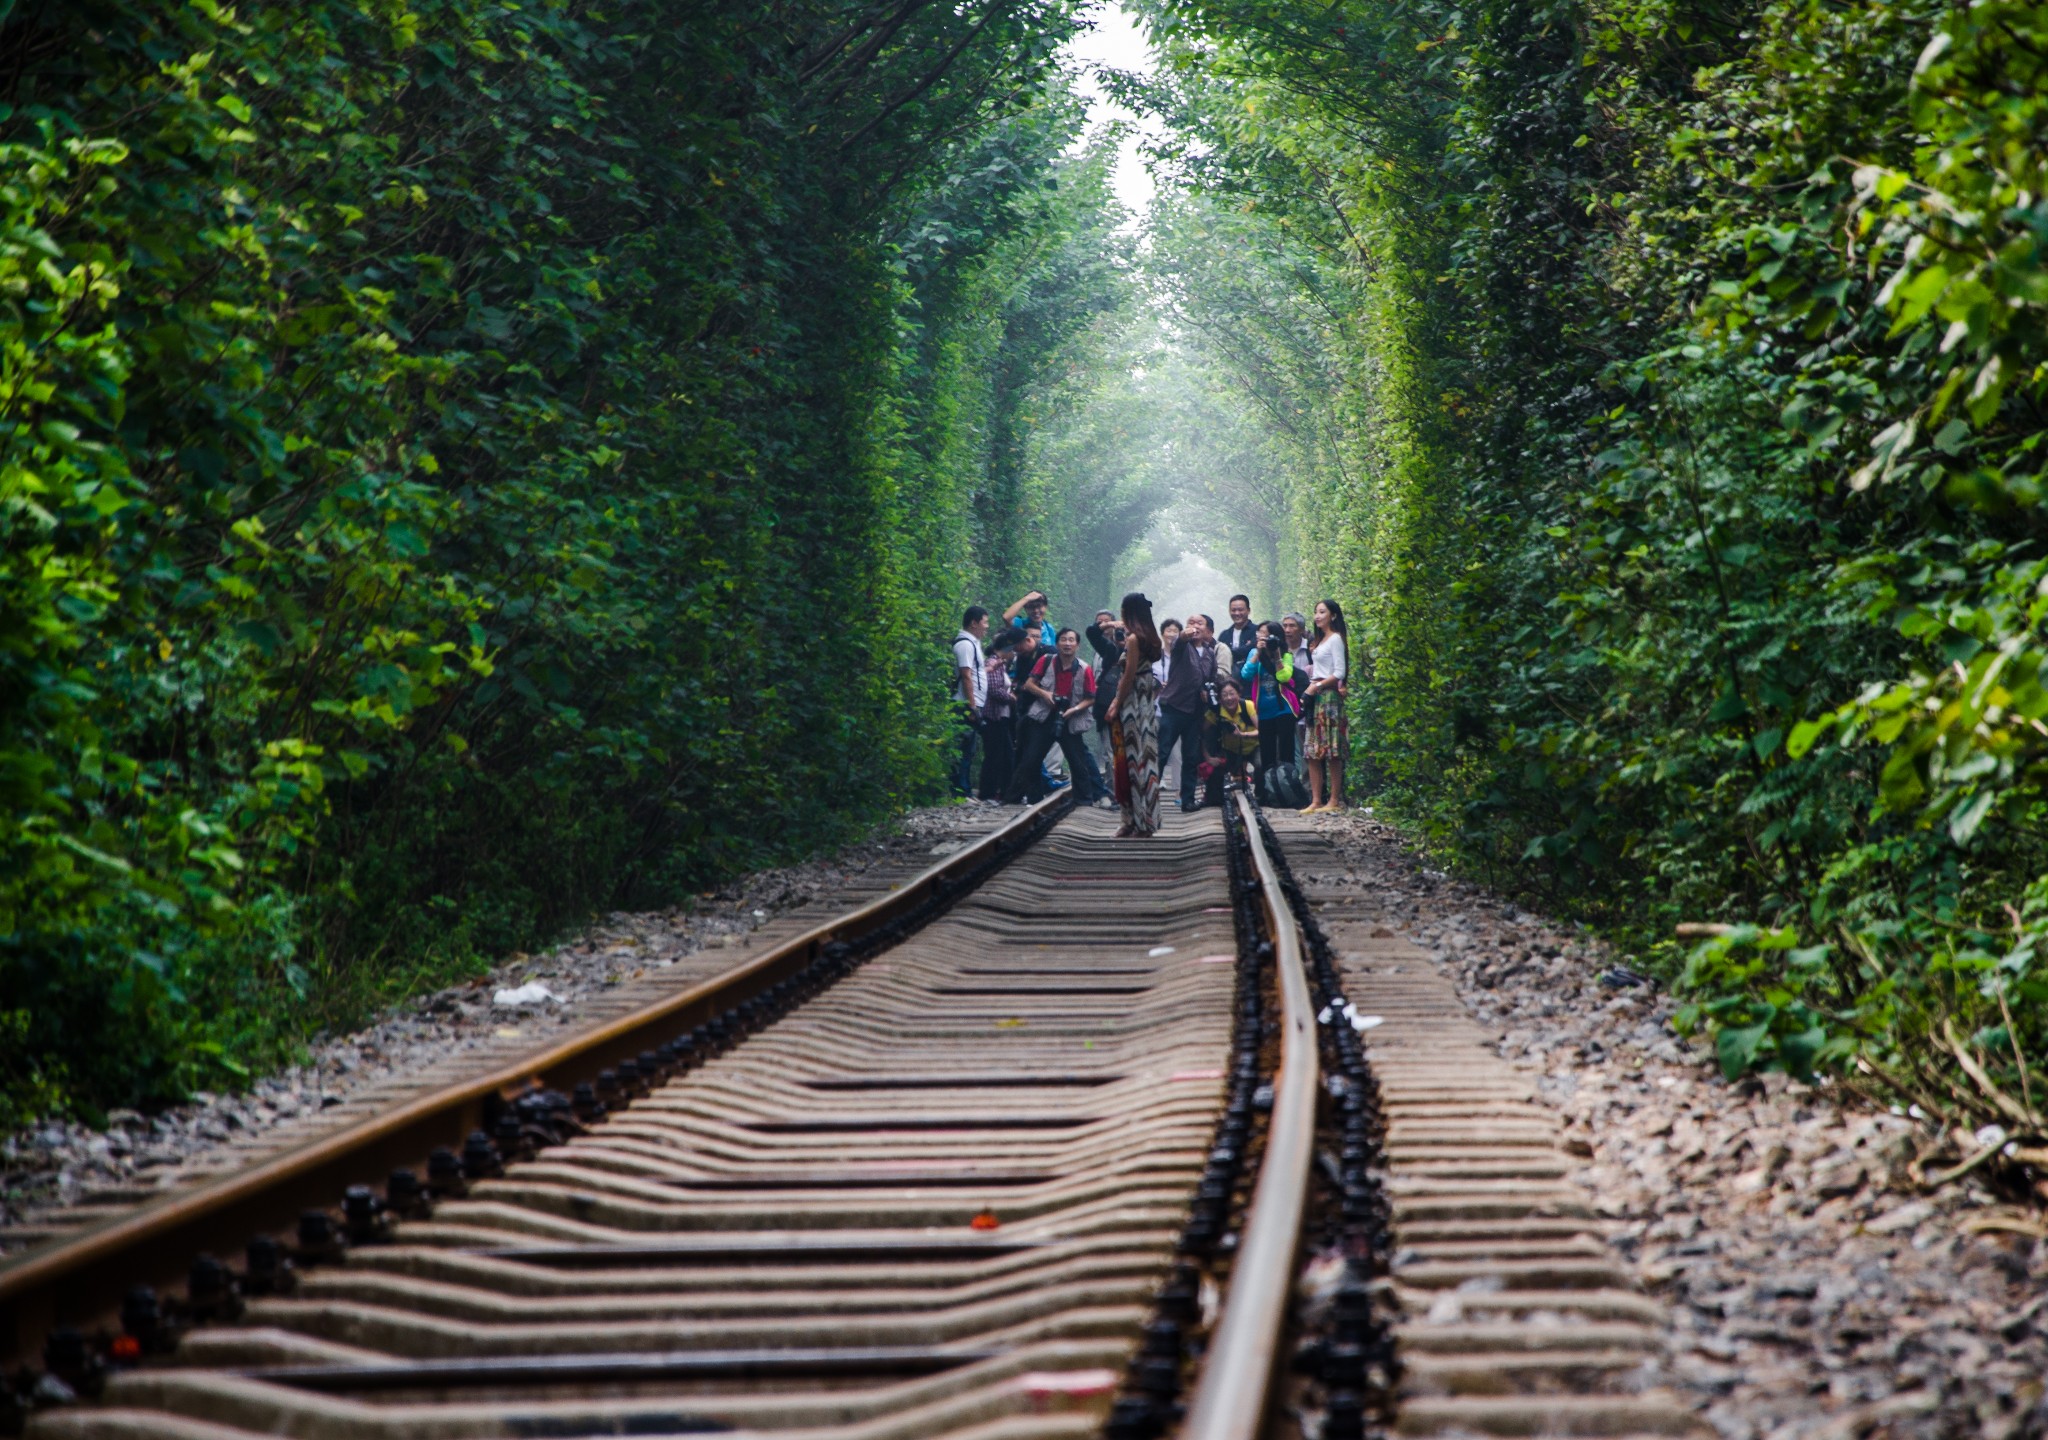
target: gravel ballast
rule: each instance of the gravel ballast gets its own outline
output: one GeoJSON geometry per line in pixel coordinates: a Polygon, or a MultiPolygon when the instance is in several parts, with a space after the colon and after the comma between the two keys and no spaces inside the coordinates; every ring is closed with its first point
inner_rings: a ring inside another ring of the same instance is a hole
{"type": "Polygon", "coordinates": [[[1772,1074],[1728,1084],[1700,1048],[1670,1030],[1674,1002],[1654,986],[1630,984],[1618,957],[1591,936],[1432,870],[1408,852],[1395,829],[1355,810],[1319,821],[1345,861],[1345,874],[1315,879],[1357,894],[1357,909],[1428,950],[1508,1060],[1527,1071],[1567,1121],[1566,1144],[1617,1248],[1673,1316],[1669,1350],[1639,1380],[1686,1396],[1727,1440],[1865,1440],[1869,1437],[2011,1440],[2048,1434],[2048,1251],[2039,1213],[2005,1204],[1971,1180],[1926,1193],[1905,1168],[1927,1136],[1914,1120],[1772,1074]]]}

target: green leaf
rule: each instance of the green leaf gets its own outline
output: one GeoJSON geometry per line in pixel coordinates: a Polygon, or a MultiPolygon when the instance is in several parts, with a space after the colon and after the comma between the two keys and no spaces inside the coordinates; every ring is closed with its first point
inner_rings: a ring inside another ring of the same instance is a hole
{"type": "Polygon", "coordinates": [[[1821,719],[1797,722],[1792,728],[1786,741],[1786,751],[1789,757],[1795,760],[1804,756],[1824,734],[1832,728],[1835,722],[1832,715],[1821,719]]]}
{"type": "Polygon", "coordinates": [[[1731,1082],[1740,1078],[1756,1064],[1760,1049],[1769,1037],[1770,1025],[1766,1022],[1745,1027],[1721,1029],[1715,1037],[1716,1052],[1724,1077],[1731,1082]]]}
{"type": "Polygon", "coordinates": [[[1948,827],[1952,839],[1959,845],[1968,845],[1997,801],[1997,793],[1987,788],[1974,793],[1950,815],[1948,827]]]}
{"type": "Polygon", "coordinates": [[[1805,1030],[1777,1036],[1778,1055],[1785,1069],[1797,1079],[1810,1082],[1814,1077],[1814,1063],[1829,1041],[1829,1034],[1824,1026],[1816,1024],[1805,1030]]]}

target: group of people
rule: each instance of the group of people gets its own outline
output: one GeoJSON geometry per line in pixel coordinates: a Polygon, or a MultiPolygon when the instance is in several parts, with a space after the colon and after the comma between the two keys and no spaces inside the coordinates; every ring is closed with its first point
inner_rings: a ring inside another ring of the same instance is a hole
{"type": "Polygon", "coordinates": [[[1083,633],[1051,623],[1046,593],[1033,589],[1004,611],[999,624],[983,606],[968,606],[953,645],[953,698],[964,729],[955,782],[958,792],[1007,804],[1035,800],[1056,782],[1043,767],[1057,745],[1081,804],[1116,804],[1123,812],[1122,836],[1148,835],[1158,830],[1162,767],[1178,751],[1182,810],[1219,797],[1228,778],[1261,785],[1306,770],[1307,814],[1341,809],[1346,735],[1345,699],[1349,675],[1348,631],[1340,604],[1330,598],[1317,603],[1311,618],[1290,612],[1279,620],[1252,623],[1249,597],[1234,594],[1228,602],[1229,627],[1219,631],[1206,613],[1156,623],[1150,600],[1139,592],[1124,596],[1119,612],[1100,610],[1083,633]]]}

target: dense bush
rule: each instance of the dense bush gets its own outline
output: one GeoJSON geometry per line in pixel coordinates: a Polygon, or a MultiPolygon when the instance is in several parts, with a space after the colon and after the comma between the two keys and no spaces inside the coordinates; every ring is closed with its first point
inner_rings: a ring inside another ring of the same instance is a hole
{"type": "Polygon", "coordinates": [[[271,1061],[307,1031],[609,905],[680,894],[731,868],[846,835],[944,774],[939,649],[964,598],[1040,557],[1027,550],[984,566],[988,534],[1031,533],[1005,509],[995,422],[1044,392],[1058,351],[1122,301],[1094,156],[1065,157],[1080,122],[1052,61],[1074,18],[1067,0],[965,9],[838,0],[678,5],[665,0],[256,1],[34,0],[1,9],[0,206],[0,800],[10,818],[0,876],[0,1114],[152,1100],[271,1061]]]}
{"type": "Polygon", "coordinates": [[[2027,1071],[2048,1033],[2035,952],[2045,928],[2042,766],[2048,745],[2038,448],[2048,359],[2042,12],[2022,5],[1532,0],[1291,8],[1224,0],[1159,0],[1152,13],[1170,64],[1144,99],[1175,124],[1188,234],[1227,225],[1242,238],[1217,255],[1183,242],[1171,264],[1236,280],[1178,287],[1174,302],[1207,332],[1249,339],[1213,361],[1283,396],[1303,592],[1328,588],[1357,607],[1371,652],[1356,758],[1382,795],[1468,864],[1615,927],[1680,969],[1672,922],[1719,927],[1682,976],[1731,1073],[1769,1064],[1892,1088],[1938,1112],[2042,1130],[2027,1071]]]}

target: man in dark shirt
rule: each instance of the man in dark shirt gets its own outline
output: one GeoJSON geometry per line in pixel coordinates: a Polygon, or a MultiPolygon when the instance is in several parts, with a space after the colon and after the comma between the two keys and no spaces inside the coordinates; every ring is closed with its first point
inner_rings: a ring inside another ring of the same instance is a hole
{"type": "Polygon", "coordinates": [[[1181,747],[1180,804],[1183,811],[1195,809],[1199,765],[1204,756],[1203,738],[1208,700],[1204,686],[1216,678],[1217,648],[1209,634],[1207,616],[1192,615],[1172,648],[1167,681],[1160,694],[1159,763],[1163,769],[1176,744],[1181,747]]]}
{"type": "Polygon", "coordinates": [[[1228,647],[1231,653],[1230,678],[1237,678],[1257,644],[1257,628],[1250,620],[1251,609],[1248,597],[1241,593],[1229,598],[1228,611],[1232,624],[1217,636],[1219,645],[1228,647]]]}

